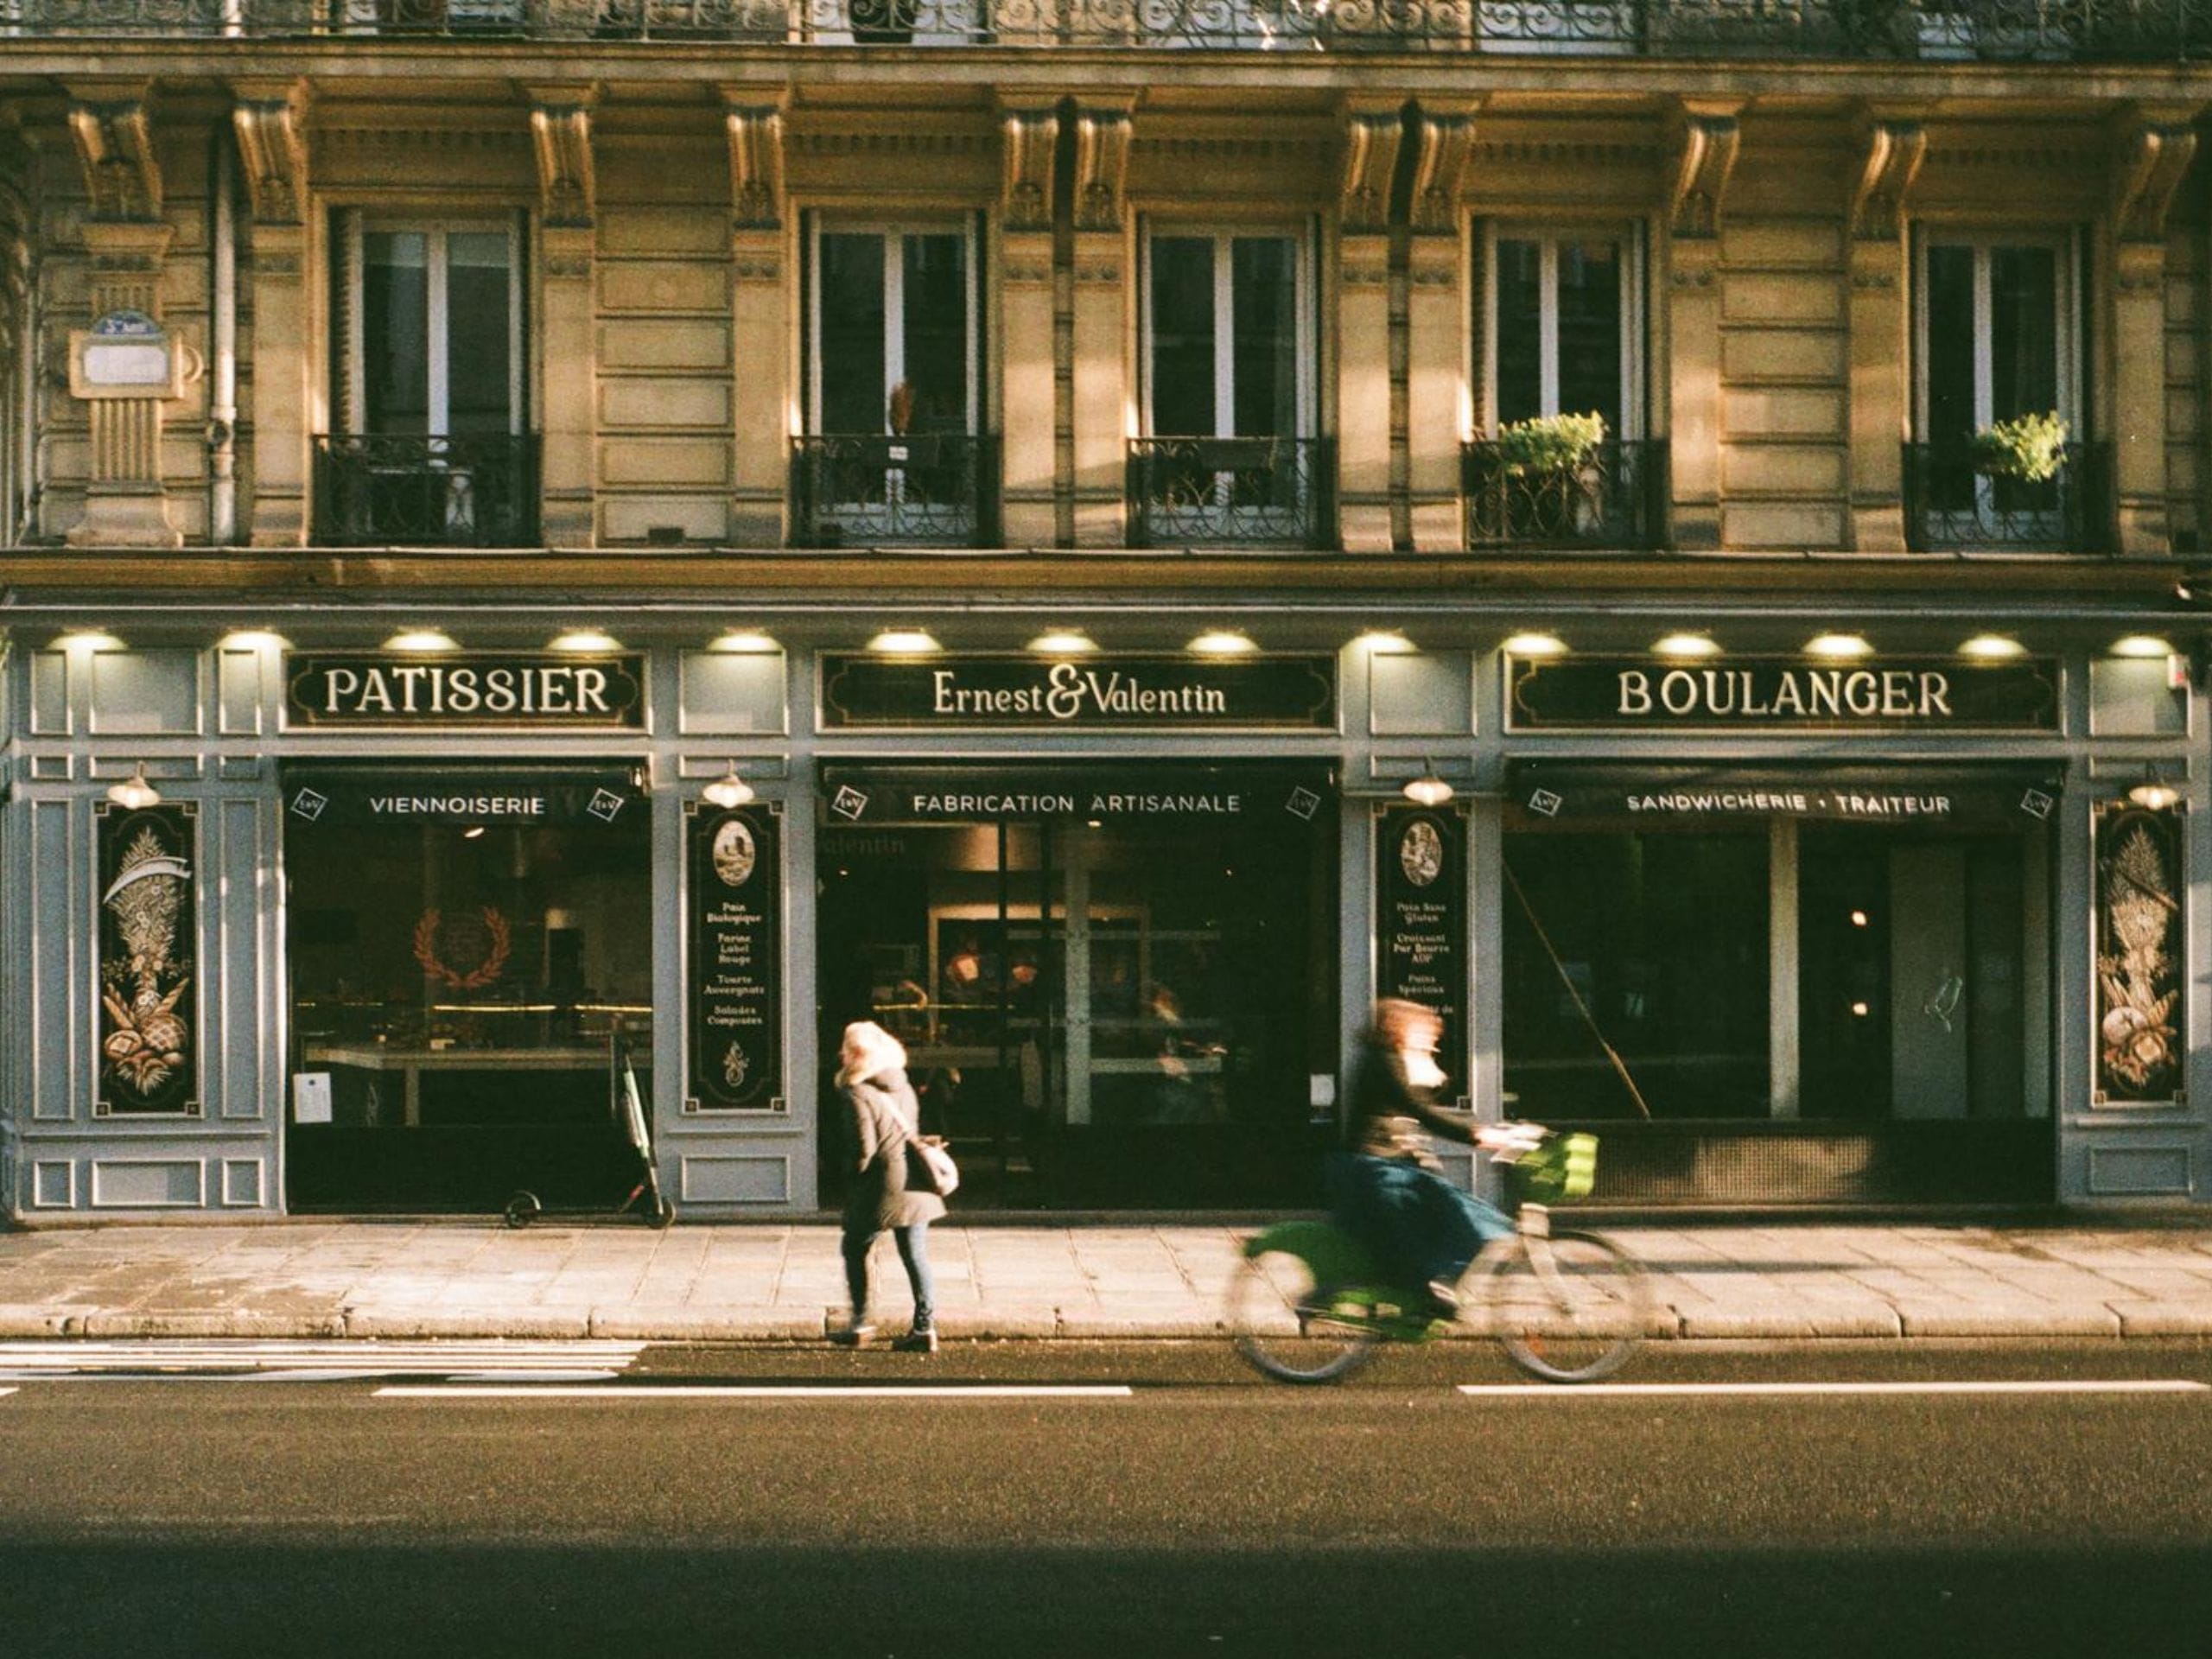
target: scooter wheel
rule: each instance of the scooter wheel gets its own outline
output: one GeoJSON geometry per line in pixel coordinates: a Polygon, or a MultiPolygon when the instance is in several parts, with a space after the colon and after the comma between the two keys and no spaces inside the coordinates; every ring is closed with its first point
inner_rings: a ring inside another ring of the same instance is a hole
{"type": "Polygon", "coordinates": [[[656,1194],[649,1216],[650,1224],[657,1230],[664,1230],[672,1224],[676,1216],[676,1208],[672,1200],[664,1196],[656,1194]]]}
{"type": "Polygon", "coordinates": [[[511,1228],[518,1229],[526,1227],[542,1213],[543,1206],[535,1194],[526,1190],[518,1190],[509,1199],[503,1212],[505,1223],[511,1228]]]}

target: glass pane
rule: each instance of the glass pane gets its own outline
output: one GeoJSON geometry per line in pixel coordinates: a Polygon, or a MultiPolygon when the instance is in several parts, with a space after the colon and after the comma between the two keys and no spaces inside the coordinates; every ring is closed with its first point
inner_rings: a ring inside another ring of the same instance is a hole
{"type": "Polygon", "coordinates": [[[508,236],[502,232],[455,232],[448,237],[448,433],[454,435],[507,434],[511,429],[511,289],[508,236]]]}
{"type": "Polygon", "coordinates": [[[1208,238],[1156,237],[1150,245],[1152,347],[1151,380],[1152,432],[1163,435],[1216,435],[1217,429],[1215,386],[1214,244],[1208,238]]]}
{"type": "Polygon", "coordinates": [[[828,434],[878,434],[888,430],[887,390],[885,375],[884,238],[878,234],[840,233],[821,236],[820,360],[820,431],[828,434]]]}
{"type": "Polygon", "coordinates": [[[2049,247],[1993,248],[1989,254],[1991,284],[1992,420],[2003,420],[2058,408],[2057,361],[2056,251],[2049,247]]]}
{"type": "Polygon", "coordinates": [[[1623,435],[1624,399],[1622,381],[1622,252],[1618,244],[1607,238],[1560,242],[1558,250],[1559,413],[1599,413],[1610,437],[1623,435]]]}
{"type": "Polygon", "coordinates": [[[363,386],[366,430],[373,434],[423,435],[429,431],[429,263],[427,238],[420,232],[370,232],[363,236],[363,386]]]}
{"type": "Polygon", "coordinates": [[[1541,363],[1541,248],[1535,241],[1499,238],[1497,244],[1497,318],[1496,336],[1497,421],[1502,425],[1543,414],[1541,363]]]}
{"type": "Polygon", "coordinates": [[[1929,443],[1955,447],[1969,437],[1980,423],[1975,405],[1974,363],[1976,334],[1974,300],[1974,250],[1967,247],[1934,246],[1927,254],[1926,385],[1929,423],[1923,436],[1929,443]]]}
{"type": "Polygon", "coordinates": [[[912,396],[912,432],[965,433],[969,429],[968,318],[964,240],[957,234],[931,234],[904,238],[903,340],[906,358],[905,378],[912,396]]]}
{"type": "Polygon", "coordinates": [[[1298,435],[1296,245],[1290,238],[1236,238],[1232,244],[1233,391],[1234,433],[1237,435],[1290,436],[1298,435]]]}
{"type": "Polygon", "coordinates": [[[1508,834],[1504,851],[1510,870],[1502,975],[1505,1088],[1518,1096],[1513,1114],[1542,1122],[1637,1117],[1637,1108],[1602,1046],[1617,1050],[1656,1119],[1762,1117],[1769,1100],[1768,842],[1764,833],[1683,835],[1529,831],[1508,834]]]}

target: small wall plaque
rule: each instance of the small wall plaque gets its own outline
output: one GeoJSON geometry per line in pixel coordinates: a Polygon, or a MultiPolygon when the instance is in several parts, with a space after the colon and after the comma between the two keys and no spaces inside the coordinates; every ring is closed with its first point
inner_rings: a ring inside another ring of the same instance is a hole
{"type": "Polygon", "coordinates": [[[183,351],[158,322],[143,312],[126,309],[107,312],[87,331],[72,331],[70,337],[70,377],[72,394],[79,398],[174,398],[181,396],[185,379],[183,351]]]}

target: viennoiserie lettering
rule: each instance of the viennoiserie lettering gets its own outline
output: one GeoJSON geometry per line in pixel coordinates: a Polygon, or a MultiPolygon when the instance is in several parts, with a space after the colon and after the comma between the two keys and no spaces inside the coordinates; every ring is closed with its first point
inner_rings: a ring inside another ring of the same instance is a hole
{"type": "Polygon", "coordinates": [[[374,795],[368,797],[369,810],[377,817],[544,817],[548,803],[543,796],[454,795],[426,795],[423,796],[374,795]]]}

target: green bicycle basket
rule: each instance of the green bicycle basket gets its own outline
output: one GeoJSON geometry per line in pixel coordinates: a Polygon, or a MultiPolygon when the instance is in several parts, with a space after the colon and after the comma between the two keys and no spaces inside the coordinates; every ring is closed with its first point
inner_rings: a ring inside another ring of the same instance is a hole
{"type": "Polygon", "coordinates": [[[1583,1198],[1590,1192],[1594,1182],[1598,1141],[1594,1135],[1579,1133],[1555,1137],[1523,1155],[1511,1166],[1522,1201],[1553,1205],[1583,1198]]]}

